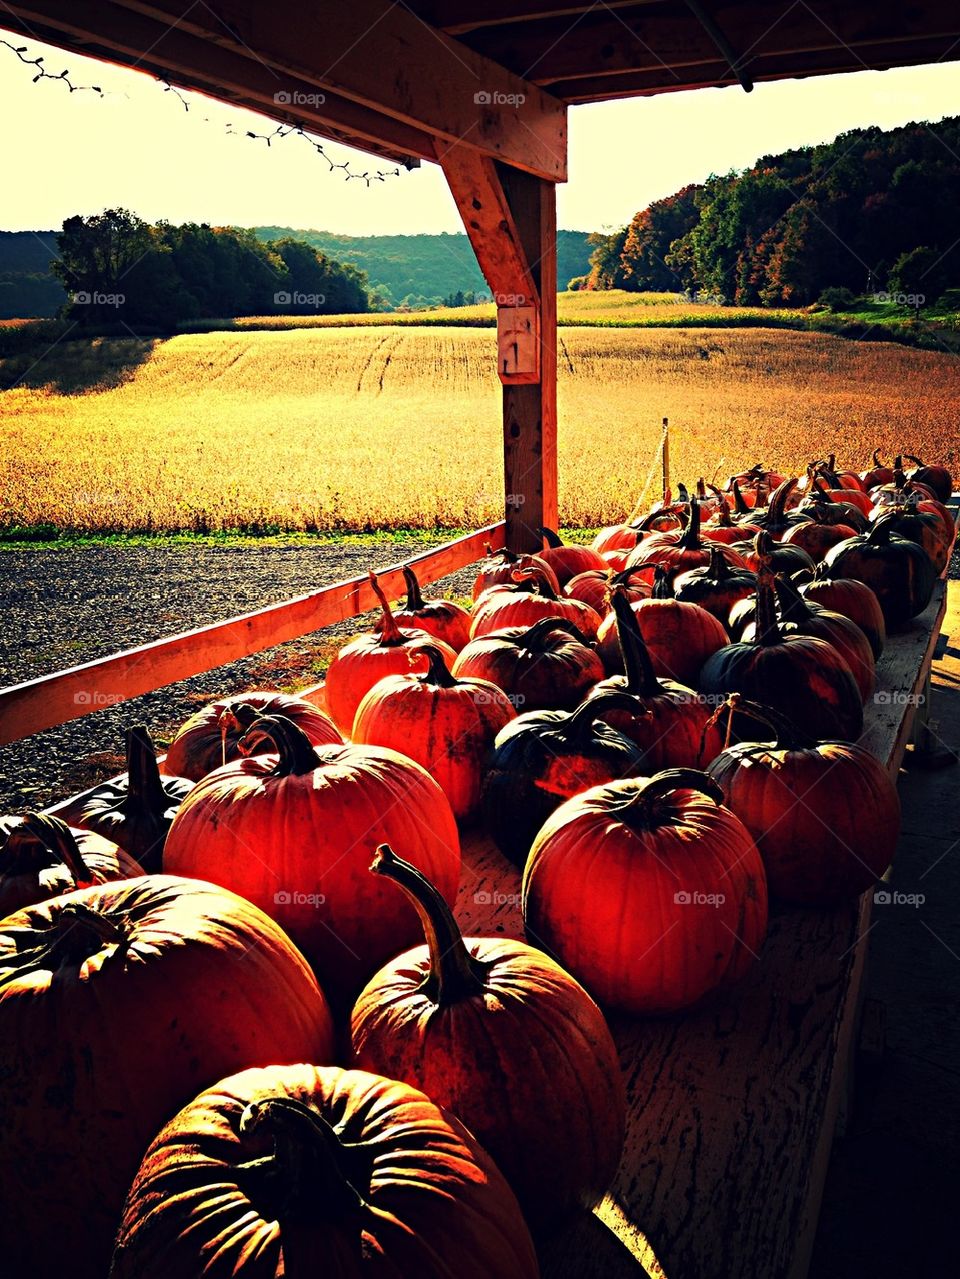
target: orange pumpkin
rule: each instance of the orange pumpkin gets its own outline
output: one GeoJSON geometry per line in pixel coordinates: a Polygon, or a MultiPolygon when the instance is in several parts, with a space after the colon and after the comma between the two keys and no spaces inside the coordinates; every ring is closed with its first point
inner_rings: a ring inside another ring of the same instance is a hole
{"type": "Polygon", "coordinates": [[[545,617],[569,620],[589,639],[595,638],[600,622],[600,613],[579,599],[565,597],[554,591],[544,573],[535,567],[514,572],[516,590],[512,590],[503,586],[492,588],[477,600],[470,628],[470,638],[473,639],[515,626],[529,626],[545,617]]]}
{"type": "Polygon", "coordinates": [[[451,672],[457,677],[489,680],[500,687],[518,710],[554,709],[574,709],[591,686],[603,678],[604,668],[601,659],[572,622],[548,617],[525,629],[516,627],[472,640],[458,656],[451,672]]]}
{"type": "Polygon", "coordinates": [[[60,819],[46,814],[30,813],[22,818],[0,817],[0,918],[37,903],[79,888],[140,876],[144,873],[139,864],[115,843],[89,831],[71,829],[60,819]]]}
{"type": "Polygon", "coordinates": [[[560,592],[560,585],[552,568],[542,559],[535,555],[519,554],[505,548],[495,553],[488,543],[487,556],[479,565],[472,589],[473,600],[477,600],[482,593],[493,586],[501,584],[510,584],[514,583],[513,572],[533,567],[545,570],[549,581],[556,593],[560,592]]]}
{"type": "Polygon", "coordinates": [[[470,636],[470,613],[460,605],[448,600],[436,598],[424,599],[418,578],[410,566],[403,566],[402,571],[408,594],[404,607],[394,612],[394,621],[402,628],[419,629],[442,641],[457,653],[468,641],[470,636]]]}
{"type": "Polygon", "coordinates": [[[593,569],[599,570],[606,567],[606,563],[600,554],[591,547],[564,543],[554,530],[542,527],[541,532],[547,545],[536,554],[553,569],[561,588],[572,578],[583,572],[593,569]]]}

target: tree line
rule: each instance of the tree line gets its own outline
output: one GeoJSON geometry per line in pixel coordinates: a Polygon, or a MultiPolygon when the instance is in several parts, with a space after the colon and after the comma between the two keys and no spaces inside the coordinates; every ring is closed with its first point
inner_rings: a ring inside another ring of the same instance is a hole
{"type": "Polygon", "coordinates": [[[366,274],[352,265],[339,263],[315,248],[291,238],[263,241],[251,230],[192,223],[173,225],[162,221],[152,226],[127,210],[115,209],[89,217],[68,217],[57,237],[59,256],[51,268],[68,294],[66,315],[81,323],[112,323],[166,329],[184,320],[271,314],[318,314],[363,312],[369,309],[366,274]]]}
{"type": "Polygon", "coordinates": [[[590,271],[570,287],[706,294],[737,305],[808,305],[832,288],[859,295],[904,289],[930,303],[960,282],[956,211],[960,197],[960,118],[948,118],[934,125],[910,124],[887,132],[876,127],[850,131],[825,144],[762,157],[748,170],[710,177],[704,184],[692,184],[636,213],[630,224],[612,233],[594,235],[590,271]]]}

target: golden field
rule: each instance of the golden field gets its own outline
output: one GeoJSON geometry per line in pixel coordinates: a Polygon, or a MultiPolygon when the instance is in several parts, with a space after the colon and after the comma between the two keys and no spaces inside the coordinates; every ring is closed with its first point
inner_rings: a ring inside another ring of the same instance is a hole
{"type": "MultiPolygon", "coordinates": [[[[48,524],[80,531],[280,528],[307,530],[475,526],[501,516],[500,393],[489,329],[390,326],[192,334],[161,341],[62,342],[13,389],[0,393],[0,526],[48,524]]],[[[960,365],[955,357],[883,343],[858,343],[823,334],[781,330],[564,328],[560,336],[560,519],[565,525],[594,526],[621,518],[640,498],[665,416],[670,417],[674,476],[690,481],[761,461],[800,471],[808,459],[835,450],[842,464],[862,468],[874,446],[887,456],[899,449],[949,463],[960,436],[960,365]]]]}

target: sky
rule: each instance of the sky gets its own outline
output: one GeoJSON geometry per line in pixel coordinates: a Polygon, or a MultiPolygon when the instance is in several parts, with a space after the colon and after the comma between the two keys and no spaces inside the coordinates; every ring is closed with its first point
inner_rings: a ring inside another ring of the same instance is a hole
{"type": "MultiPolygon", "coordinates": [[[[106,96],[69,91],[65,83],[48,80],[32,83],[33,70],[0,44],[0,118],[3,134],[0,230],[59,229],[65,217],[124,206],[149,221],[292,226],[361,235],[462,231],[460,220],[439,168],[429,164],[369,186],[332,171],[303,139],[293,136],[270,145],[243,136],[246,130],[269,132],[272,122],[188,92],[189,109],[150,75],[115,67],[16,36],[8,36],[55,75],[66,69],[73,84],[99,84],[106,96]]],[[[759,156],[829,140],[845,130],[873,124],[886,128],[960,114],[960,64],[954,63],[760,84],[748,95],[738,88],[695,91],[570,108],[569,126],[569,182],[558,189],[558,222],[565,229],[595,230],[624,226],[644,206],[706,176],[748,166],[759,156]]],[[[326,149],[335,162],[348,161],[360,173],[386,163],[331,142],[326,149]]]]}

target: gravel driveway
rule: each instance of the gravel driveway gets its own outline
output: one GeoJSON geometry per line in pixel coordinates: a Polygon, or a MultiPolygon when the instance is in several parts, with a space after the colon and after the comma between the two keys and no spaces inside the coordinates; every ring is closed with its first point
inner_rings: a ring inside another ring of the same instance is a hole
{"type": "MultiPolygon", "coordinates": [[[[4,621],[0,642],[0,686],[27,680],[205,624],[220,621],[423,552],[430,543],[385,540],[371,544],[330,543],[124,546],[12,550],[0,552],[0,599],[4,621]]],[[[124,730],[129,724],[146,723],[158,745],[164,745],[185,717],[214,696],[262,687],[299,687],[318,682],[333,647],[330,639],[364,630],[364,620],[354,619],[57,727],[0,749],[0,814],[45,807],[121,770],[124,730]]],[[[430,588],[430,593],[469,594],[474,574],[469,568],[430,588]]]]}

